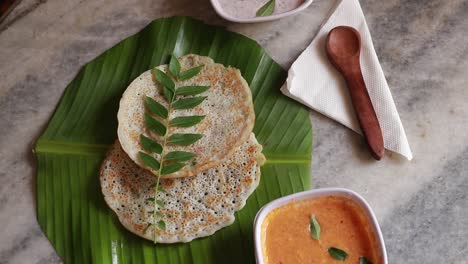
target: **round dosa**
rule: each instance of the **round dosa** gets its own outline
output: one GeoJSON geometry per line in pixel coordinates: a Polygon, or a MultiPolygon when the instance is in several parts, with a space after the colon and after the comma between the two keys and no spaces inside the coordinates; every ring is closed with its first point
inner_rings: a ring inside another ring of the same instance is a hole
{"type": "MultiPolygon", "coordinates": [[[[227,159],[222,163],[193,177],[166,179],[161,179],[161,188],[165,191],[157,193],[157,199],[163,201],[165,207],[159,209],[163,216],[155,221],[163,220],[166,224],[166,229],[157,231],[157,242],[162,243],[188,242],[196,238],[210,235],[220,229],[233,223],[235,219],[234,213],[243,207],[247,199],[258,185],[260,178],[260,167],[266,160],[261,152],[262,147],[257,141],[252,133],[249,139],[243,144],[227,159]]],[[[154,196],[154,190],[151,186],[156,182],[156,176],[147,170],[136,165],[126,154],[117,141],[109,152],[101,167],[100,176],[101,187],[105,200],[109,206],[117,215],[124,227],[141,237],[152,240],[154,235],[154,227],[145,229],[149,223],[153,223],[154,202],[147,200],[154,196]]]]}
{"type": "MultiPolygon", "coordinates": [[[[202,71],[191,80],[176,82],[177,87],[193,85],[210,86],[209,90],[198,96],[208,96],[201,104],[192,109],[172,111],[170,118],[181,116],[205,115],[205,119],[193,127],[185,128],[170,128],[167,133],[192,133],[204,135],[201,139],[189,146],[182,146],[170,145],[166,146],[166,152],[177,150],[192,152],[196,154],[195,160],[177,172],[161,176],[165,178],[171,178],[193,176],[204,170],[212,168],[220,163],[238,148],[243,143],[247,140],[254,126],[255,120],[251,91],[247,83],[242,77],[239,70],[214,63],[211,58],[195,55],[186,55],[179,59],[182,67],[182,71],[200,65],[204,65],[202,71]]],[[[125,91],[121,100],[118,115],[118,137],[122,147],[132,160],[140,166],[145,167],[139,155],[139,151],[144,151],[140,143],[140,134],[156,139],[162,146],[162,139],[148,130],[144,122],[145,106],[145,97],[149,96],[167,108],[168,104],[162,93],[162,86],[153,80],[151,71],[146,71],[133,81],[125,91]]],[[[167,72],[168,65],[164,65],[156,67],[162,71],[167,72]]],[[[152,156],[159,160],[159,155],[153,153],[152,156]]]]}

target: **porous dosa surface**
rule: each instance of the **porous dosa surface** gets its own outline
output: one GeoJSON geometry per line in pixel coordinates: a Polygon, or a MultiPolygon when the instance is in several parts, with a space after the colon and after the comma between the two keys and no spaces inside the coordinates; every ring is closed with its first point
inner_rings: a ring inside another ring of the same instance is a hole
{"type": "MultiPolygon", "coordinates": [[[[193,176],[204,170],[215,167],[225,159],[247,140],[253,128],[255,120],[251,91],[246,82],[241,75],[239,70],[214,63],[211,58],[195,55],[186,55],[179,59],[182,67],[182,71],[200,65],[205,65],[200,73],[191,80],[176,82],[177,87],[192,85],[209,85],[210,89],[198,96],[207,96],[207,99],[195,108],[184,110],[175,110],[170,114],[170,118],[181,116],[204,115],[206,116],[202,122],[190,128],[171,128],[168,133],[189,133],[204,134],[203,138],[189,146],[178,146],[170,145],[166,146],[166,152],[180,150],[192,152],[197,155],[195,162],[190,162],[182,169],[172,174],[162,176],[166,178],[171,178],[193,176]]],[[[144,120],[145,106],[145,96],[149,96],[167,108],[168,104],[162,93],[162,86],[153,80],[151,71],[146,71],[132,82],[123,95],[118,113],[118,137],[122,147],[132,160],[140,166],[145,167],[139,156],[139,151],[144,151],[140,143],[140,134],[153,138],[162,143],[162,138],[152,133],[146,128],[144,120]]],[[[164,65],[156,67],[162,71],[167,72],[168,65],[164,65]]],[[[159,159],[159,154],[152,154],[155,158],[159,159]]]]}
{"type": "MultiPolygon", "coordinates": [[[[162,217],[157,217],[156,221],[163,220],[166,224],[166,230],[157,230],[157,242],[162,243],[188,242],[196,238],[207,236],[234,222],[234,213],[244,206],[248,197],[258,185],[260,178],[260,167],[266,160],[261,152],[262,147],[257,141],[252,133],[249,139],[245,142],[224,162],[193,177],[161,179],[161,187],[166,192],[158,192],[157,199],[163,201],[165,207],[157,209],[162,213],[162,217]]],[[[117,215],[121,223],[130,231],[146,239],[153,240],[154,228],[150,227],[144,232],[148,224],[154,221],[153,216],[154,202],[147,200],[154,196],[154,188],[150,188],[156,181],[156,176],[147,170],[136,165],[123,150],[117,141],[109,152],[101,167],[100,177],[101,187],[106,202],[117,215]]]]}

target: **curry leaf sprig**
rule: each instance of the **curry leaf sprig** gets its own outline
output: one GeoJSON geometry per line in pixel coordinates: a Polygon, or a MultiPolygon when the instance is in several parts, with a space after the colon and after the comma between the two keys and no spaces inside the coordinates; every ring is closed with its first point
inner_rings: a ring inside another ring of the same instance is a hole
{"type": "Polygon", "coordinates": [[[178,133],[169,133],[169,128],[174,127],[184,128],[193,126],[201,122],[205,116],[194,115],[192,116],[182,116],[171,118],[171,113],[178,110],[189,109],[195,107],[203,102],[207,97],[198,95],[209,89],[209,86],[188,86],[176,87],[174,80],[179,81],[188,80],[200,73],[204,66],[202,65],[182,71],[180,63],[176,57],[172,54],[169,66],[169,72],[172,78],[167,73],[155,68],[151,71],[154,78],[162,87],[162,91],[168,105],[167,108],[150,97],[145,97],[145,104],[146,112],[144,116],[145,125],[151,133],[159,136],[160,143],[150,136],[140,135],[140,144],[146,152],[140,151],[139,155],[145,166],[149,168],[156,174],[157,178],[155,184],[150,188],[154,188],[154,196],[147,199],[147,202],[154,202],[154,210],[147,213],[153,215],[153,223],[148,223],[143,232],[146,232],[152,225],[154,228],[154,243],[156,243],[156,237],[157,229],[166,230],[166,223],[161,219],[162,215],[159,209],[164,208],[164,202],[157,199],[157,194],[164,191],[159,185],[161,176],[174,173],[185,167],[187,162],[196,157],[195,153],[184,151],[175,151],[167,152],[165,148],[169,145],[187,146],[194,143],[203,137],[203,134],[178,133]],[[159,159],[155,158],[152,154],[159,154],[159,159]],[[160,220],[156,222],[157,217],[160,220]]]}

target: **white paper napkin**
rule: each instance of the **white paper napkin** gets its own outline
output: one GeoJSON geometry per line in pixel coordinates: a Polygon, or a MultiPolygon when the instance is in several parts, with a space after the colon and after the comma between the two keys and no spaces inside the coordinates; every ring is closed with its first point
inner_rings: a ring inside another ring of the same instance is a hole
{"type": "Polygon", "coordinates": [[[356,28],[361,34],[362,47],[360,59],[363,76],[383,134],[385,148],[405,156],[408,160],[412,160],[412,153],[408,143],[406,135],[383,72],[374,49],[372,41],[365,18],[358,0],[338,0],[338,4],[328,19],[323,25],[312,42],[293,64],[288,73],[287,85],[283,86],[282,92],[286,95],[331,118],[357,132],[361,133],[344,79],[328,60],[325,49],[325,43],[328,32],[336,26],[344,25],[356,28]]]}

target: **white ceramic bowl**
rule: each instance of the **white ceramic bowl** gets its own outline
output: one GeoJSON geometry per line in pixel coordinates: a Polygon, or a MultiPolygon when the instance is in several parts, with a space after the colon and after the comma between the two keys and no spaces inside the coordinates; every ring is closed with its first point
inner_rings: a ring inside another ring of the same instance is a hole
{"type": "Polygon", "coordinates": [[[325,188],[321,189],[311,190],[293,194],[275,200],[262,207],[257,214],[254,223],[254,238],[255,248],[256,262],[260,264],[264,264],[264,259],[262,250],[261,233],[261,226],[267,215],[273,210],[290,202],[314,197],[325,196],[339,196],[347,198],[353,201],[362,208],[365,215],[368,219],[372,230],[376,237],[378,251],[380,251],[381,258],[381,263],[388,264],[387,255],[383,238],[380,228],[374,213],[367,202],[357,193],[348,189],[340,188],[325,188]]]}
{"type": "Polygon", "coordinates": [[[233,22],[244,23],[249,23],[262,22],[274,20],[286,17],[297,13],[307,8],[313,1],[314,0],[305,0],[303,4],[296,8],[292,10],[283,13],[275,14],[269,16],[249,18],[242,18],[234,17],[225,12],[222,7],[218,0],[211,0],[211,3],[215,10],[219,15],[225,19],[233,22]]]}

